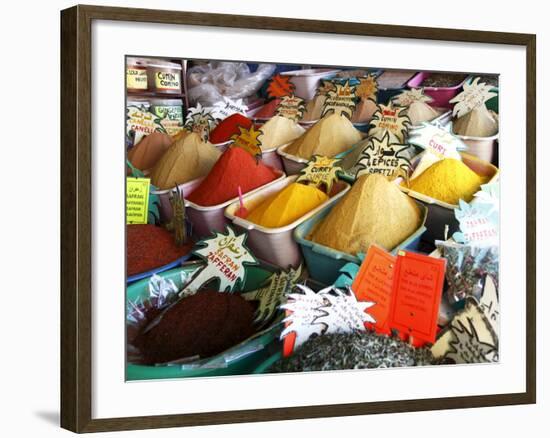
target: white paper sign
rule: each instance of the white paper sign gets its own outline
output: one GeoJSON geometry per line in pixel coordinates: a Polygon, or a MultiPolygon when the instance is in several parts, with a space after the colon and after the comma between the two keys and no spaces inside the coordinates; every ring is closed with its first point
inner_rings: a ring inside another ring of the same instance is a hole
{"type": "Polygon", "coordinates": [[[491,91],[494,87],[485,83],[479,83],[480,77],[476,77],[470,84],[466,83],[463,84],[464,91],[459,94],[449,101],[451,103],[455,103],[453,110],[453,117],[461,117],[467,114],[474,109],[484,104],[488,100],[497,95],[497,93],[491,91]]]}
{"type": "Polygon", "coordinates": [[[216,102],[211,109],[212,116],[216,119],[222,120],[236,113],[240,114],[245,115],[248,110],[248,106],[244,104],[242,99],[233,100],[224,96],[222,101],[216,102]]]}

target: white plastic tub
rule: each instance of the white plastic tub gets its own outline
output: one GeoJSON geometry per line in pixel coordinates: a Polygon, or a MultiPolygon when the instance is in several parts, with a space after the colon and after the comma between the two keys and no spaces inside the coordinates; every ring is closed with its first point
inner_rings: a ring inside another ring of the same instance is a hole
{"type": "Polygon", "coordinates": [[[277,153],[277,147],[273,148],[262,150],[262,156],[261,161],[265,164],[281,171],[285,171],[283,165],[281,158],[277,153]]]}
{"type": "MultiPolygon", "coordinates": [[[[169,221],[172,217],[172,207],[170,203],[170,192],[177,192],[174,188],[170,189],[151,191],[151,194],[159,195],[160,204],[159,208],[160,218],[161,222],[165,222],[169,221]]],[[[184,198],[190,194],[202,181],[205,178],[203,177],[181,184],[177,186],[181,194],[184,198]]]]}
{"type": "MultiPolygon", "coordinates": [[[[275,228],[266,228],[242,218],[235,216],[235,212],[239,209],[240,205],[238,201],[231,204],[225,209],[225,216],[238,227],[248,231],[247,245],[257,257],[270,263],[286,269],[291,265],[296,268],[303,260],[299,246],[293,237],[293,232],[295,228],[324,208],[333,204],[350,189],[350,185],[339,179],[333,186],[330,198],[320,205],[292,223],[283,227],[275,228]]],[[[251,193],[245,196],[243,200],[246,208],[251,211],[267,198],[279,192],[292,183],[297,179],[297,175],[287,177],[261,189],[255,193],[251,193]]]]}
{"type": "Polygon", "coordinates": [[[488,162],[492,162],[495,155],[496,147],[497,142],[499,137],[498,133],[494,135],[489,137],[479,137],[463,136],[454,134],[464,142],[468,147],[468,153],[480,159],[488,162]]]}
{"type": "Polygon", "coordinates": [[[290,80],[295,86],[294,94],[299,97],[307,101],[312,100],[317,92],[321,79],[334,77],[336,73],[340,71],[336,69],[310,69],[282,72],[281,75],[290,76],[290,80]]]}
{"type": "Polygon", "coordinates": [[[287,147],[292,143],[288,143],[281,146],[276,150],[277,154],[281,157],[284,168],[285,173],[288,175],[296,175],[300,173],[306,166],[309,160],[292,155],[285,152],[287,147]]]}
{"type": "MultiPolygon", "coordinates": [[[[192,225],[192,232],[194,237],[200,239],[213,233],[214,231],[223,232],[229,221],[224,215],[224,211],[227,206],[239,200],[237,196],[220,204],[212,206],[201,206],[189,201],[185,198],[186,214],[187,218],[192,225]]],[[[245,194],[253,194],[264,188],[268,187],[285,178],[285,175],[282,171],[275,169],[280,176],[276,179],[245,194]]],[[[193,190],[202,182],[200,181],[194,185],[193,190]]],[[[191,189],[187,194],[191,193],[191,189]]]]}

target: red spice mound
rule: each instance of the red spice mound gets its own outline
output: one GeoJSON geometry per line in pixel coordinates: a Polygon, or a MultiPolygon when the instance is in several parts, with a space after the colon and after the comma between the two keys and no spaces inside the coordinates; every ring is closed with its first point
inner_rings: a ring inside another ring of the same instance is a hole
{"type": "Polygon", "coordinates": [[[238,196],[238,187],[240,186],[243,194],[276,179],[279,175],[272,168],[267,166],[261,162],[257,162],[255,158],[245,150],[239,147],[232,147],[223,153],[206,177],[196,189],[186,198],[197,205],[206,206],[211,206],[220,204],[238,196]]]}
{"type": "Polygon", "coordinates": [[[190,242],[180,247],[176,246],[172,234],[163,228],[149,224],[135,224],[126,226],[127,252],[127,275],[130,276],[149,271],[153,269],[158,268],[172,262],[188,253],[194,244],[190,242]]]}
{"type": "Polygon", "coordinates": [[[276,111],[277,106],[278,106],[281,101],[281,98],[277,98],[270,101],[263,106],[254,114],[254,118],[259,119],[268,119],[274,116],[276,111]]]}
{"type": "Polygon", "coordinates": [[[217,144],[229,141],[234,134],[239,134],[240,132],[239,127],[248,129],[252,126],[253,122],[245,116],[241,114],[237,113],[226,118],[219,123],[211,132],[209,137],[209,141],[214,144],[217,144]]]}
{"type": "Polygon", "coordinates": [[[134,343],[143,356],[143,363],[150,364],[160,363],[198,356],[202,358],[207,358],[220,353],[246,339],[254,333],[253,321],[254,307],[238,294],[227,293],[212,291],[201,291],[196,294],[182,299],[167,309],[162,315],[158,323],[144,333],[139,334],[134,343]]]}

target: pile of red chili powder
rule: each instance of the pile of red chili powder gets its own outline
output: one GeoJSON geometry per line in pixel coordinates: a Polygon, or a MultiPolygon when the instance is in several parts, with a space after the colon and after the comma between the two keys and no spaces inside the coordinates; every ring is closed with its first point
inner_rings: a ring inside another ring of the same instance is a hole
{"type": "Polygon", "coordinates": [[[248,129],[252,126],[253,122],[245,116],[239,113],[235,113],[221,121],[211,132],[209,137],[209,141],[214,144],[225,143],[223,142],[229,141],[234,134],[239,134],[240,132],[239,127],[248,129]]]}
{"type": "Polygon", "coordinates": [[[191,242],[179,247],[175,243],[173,235],[163,228],[149,224],[135,224],[126,226],[127,252],[127,275],[130,276],[149,271],[175,261],[186,254],[191,250],[193,243],[191,242]]]}
{"type": "Polygon", "coordinates": [[[277,107],[280,103],[282,99],[277,98],[270,101],[263,106],[254,114],[254,118],[264,120],[269,119],[275,115],[277,107]]]}
{"type": "Polygon", "coordinates": [[[144,364],[162,363],[192,357],[207,358],[219,353],[237,344],[251,336],[255,330],[253,324],[254,306],[247,301],[238,294],[224,293],[213,291],[201,291],[196,294],[180,300],[166,310],[156,324],[151,324],[151,328],[147,329],[148,325],[157,317],[157,313],[152,313],[152,319],[147,313],[148,323],[146,330],[136,337],[134,344],[140,351],[144,364]]]}
{"type": "Polygon", "coordinates": [[[238,187],[241,187],[242,193],[246,193],[272,181],[279,176],[274,169],[255,159],[250,153],[239,147],[231,147],[223,153],[204,180],[186,199],[200,206],[215,206],[238,196],[238,187]]]}

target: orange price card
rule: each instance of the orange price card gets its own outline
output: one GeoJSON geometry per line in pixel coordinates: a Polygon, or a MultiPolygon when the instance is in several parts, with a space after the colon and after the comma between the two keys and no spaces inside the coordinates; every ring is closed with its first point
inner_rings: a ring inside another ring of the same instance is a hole
{"type": "Polygon", "coordinates": [[[443,287],[446,264],[446,258],[435,258],[417,253],[399,250],[395,266],[393,282],[393,297],[390,309],[389,324],[391,328],[399,330],[401,335],[407,335],[417,341],[434,343],[436,337],[438,316],[443,287]]]}
{"type": "Polygon", "coordinates": [[[377,303],[369,309],[369,312],[376,321],[376,323],[365,323],[366,327],[373,329],[379,333],[389,334],[391,333],[388,323],[392,294],[393,272],[396,258],[380,247],[375,245],[371,245],[356,277],[352,285],[352,289],[358,301],[371,301],[377,303]]]}

